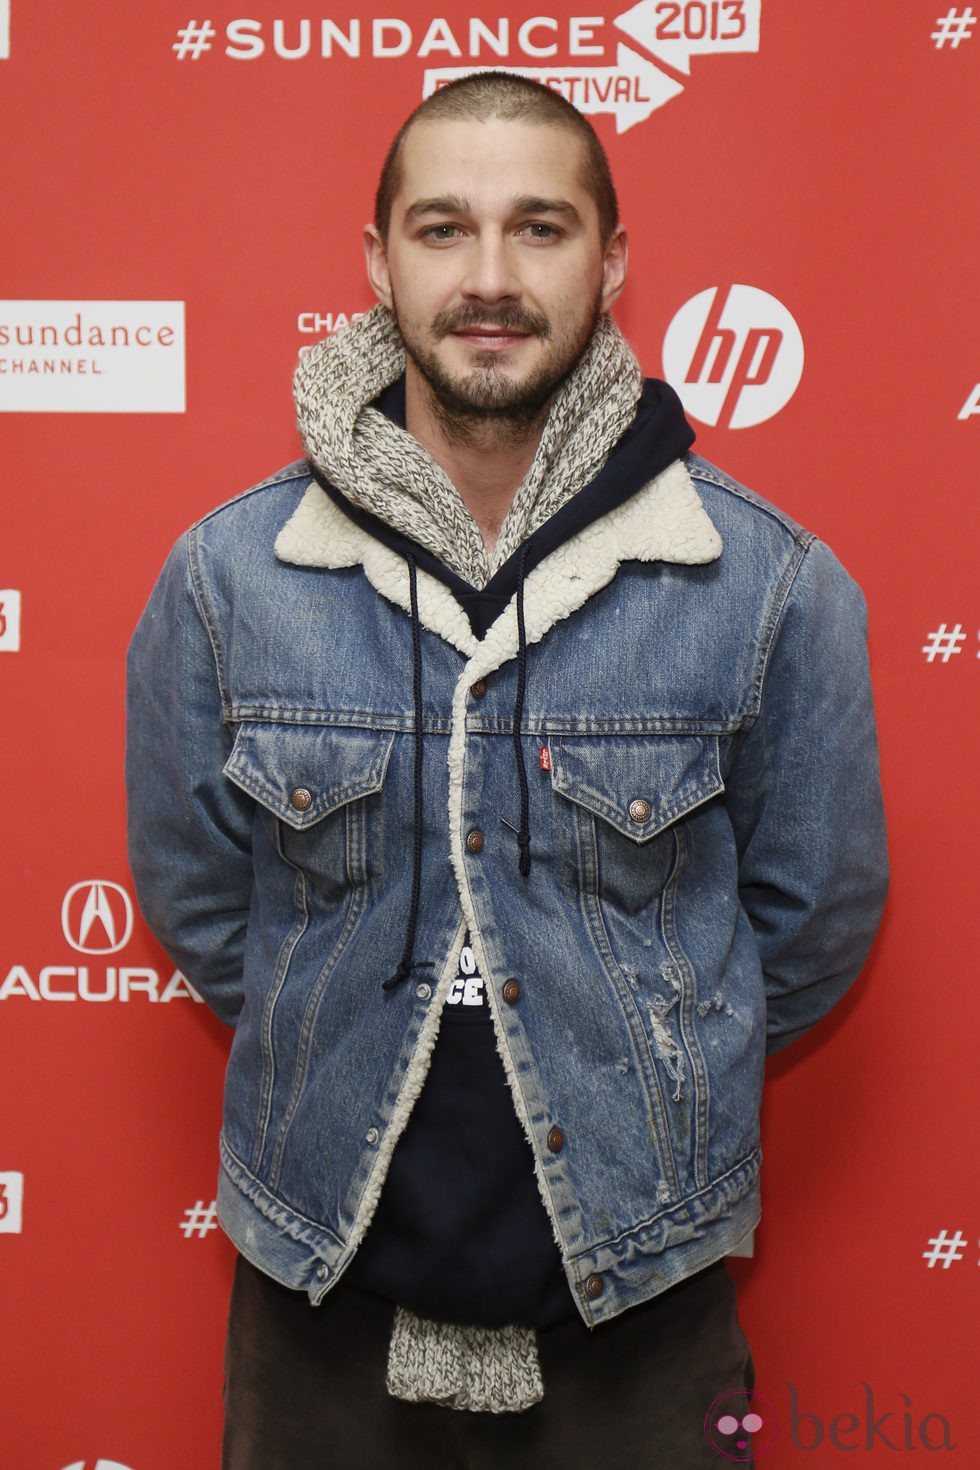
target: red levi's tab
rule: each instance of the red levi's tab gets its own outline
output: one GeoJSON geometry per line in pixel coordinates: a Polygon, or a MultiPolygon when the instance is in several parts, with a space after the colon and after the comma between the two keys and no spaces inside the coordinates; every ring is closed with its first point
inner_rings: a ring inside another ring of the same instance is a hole
{"type": "Polygon", "coordinates": [[[549,747],[546,745],[541,745],[539,753],[539,766],[542,771],[551,771],[552,765],[549,747]]]}

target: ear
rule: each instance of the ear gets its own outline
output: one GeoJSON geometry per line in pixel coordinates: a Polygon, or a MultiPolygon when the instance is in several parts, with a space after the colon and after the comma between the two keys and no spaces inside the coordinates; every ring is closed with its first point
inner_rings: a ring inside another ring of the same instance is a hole
{"type": "Polygon", "coordinates": [[[608,311],[621,294],[626,284],[628,265],[628,240],[625,230],[618,226],[605,248],[603,260],[603,279],[602,308],[603,312],[608,311]]]}
{"type": "Polygon", "coordinates": [[[369,224],[364,227],[363,236],[367,274],[370,285],[381,303],[390,310],[393,303],[386,247],[378,229],[374,224],[369,224]]]}

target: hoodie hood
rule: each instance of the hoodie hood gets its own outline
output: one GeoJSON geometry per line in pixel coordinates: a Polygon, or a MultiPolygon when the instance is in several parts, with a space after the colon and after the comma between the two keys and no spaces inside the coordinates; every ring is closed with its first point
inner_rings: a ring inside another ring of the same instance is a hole
{"type": "Polygon", "coordinates": [[[643,386],[640,366],[612,318],[603,316],[584,354],[555,395],[533,460],[513,499],[492,552],[487,551],[475,521],[445,473],[391,411],[389,390],[403,379],[406,352],[392,313],[379,306],[345,331],[318,344],[300,363],[294,385],[298,424],[308,458],[317,475],[355,508],[365,512],[431,553],[472,587],[483,587],[523,542],[594,478],[635,417],[643,386]]]}

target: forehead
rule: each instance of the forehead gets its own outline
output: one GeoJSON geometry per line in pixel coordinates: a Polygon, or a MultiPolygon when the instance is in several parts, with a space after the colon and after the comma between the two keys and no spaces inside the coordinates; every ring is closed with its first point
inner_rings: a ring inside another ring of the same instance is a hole
{"type": "Polygon", "coordinates": [[[567,200],[586,219],[597,218],[597,209],[585,182],[585,149],[582,140],[570,129],[553,125],[497,118],[420,120],[411,126],[403,141],[400,164],[400,183],[394,207],[407,208],[420,199],[456,196],[473,200],[478,207],[499,207],[506,199],[535,197],[567,200]]]}

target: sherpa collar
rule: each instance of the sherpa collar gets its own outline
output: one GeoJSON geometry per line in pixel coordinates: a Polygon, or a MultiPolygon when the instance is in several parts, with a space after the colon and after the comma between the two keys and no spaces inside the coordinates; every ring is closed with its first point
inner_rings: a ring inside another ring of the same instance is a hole
{"type": "MultiPolygon", "coordinates": [[[[594,522],[559,547],[528,575],[523,591],[527,644],[539,642],[554,625],[570,615],[612,580],[623,562],[667,562],[695,566],[716,560],[722,550],[721,539],[704,508],[685,465],[679,459],[623,504],[594,522]]],[[[274,551],[280,560],[300,566],[336,569],[360,566],[377,593],[407,612],[411,606],[407,561],[356,524],[313,482],[277,538],[274,551]]],[[[421,569],[418,574],[419,622],[470,659],[479,652],[476,665],[468,669],[468,677],[482,677],[516,654],[518,644],[516,598],[512,599],[481,641],[474,637],[465,614],[450,589],[421,569]]]]}

